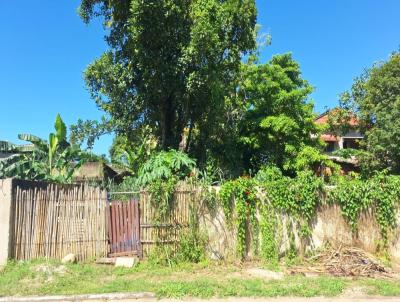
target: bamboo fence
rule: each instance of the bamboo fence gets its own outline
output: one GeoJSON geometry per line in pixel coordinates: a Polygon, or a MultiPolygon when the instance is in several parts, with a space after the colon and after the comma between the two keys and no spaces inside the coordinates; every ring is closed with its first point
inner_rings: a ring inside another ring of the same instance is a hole
{"type": "Polygon", "coordinates": [[[149,255],[154,248],[158,245],[168,245],[174,249],[176,248],[182,234],[187,230],[189,226],[191,210],[194,204],[194,201],[196,197],[196,192],[192,187],[181,184],[174,193],[172,203],[171,202],[172,207],[165,217],[158,217],[157,208],[153,203],[152,197],[150,193],[145,191],[140,192],[140,235],[143,252],[144,255],[149,255]]]}
{"type": "MultiPolygon", "coordinates": [[[[107,200],[107,191],[85,185],[59,185],[41,182],[13,180],[13,195],[10,240],[10,258],[18,260],[29,260],[42,258],[49,259],[61,259],[70,253],[75,254],[79,261],[85,261],[107,256],[110,251],[109,238],[111,225],[107,221],[107,209],[110,205],[107,200]]],[[[175,248],[179,242],[181,236],[187,229],[189,225],[191,212],[198,192],[188,185],[181,184],[174,193],[171,209],[165,217],[160,218],[157,211],[158,207],[154,205],[154,200],[149,192],[143,191],[136,195],[139,199],[140,215],[140,239],[142,250],[137,252],[146,256],[157,246],[164,245],[175,248]]]]}
{"type": "Polygon", "coordinates": [[[79,261],[91,260],[99,257],[103,257],[107,254],[108,246],[106,232],[106,214],[107,196],[106,192],[100,189],[83,185],[59,185],[37,182],[16,180],[13,187],[13,201],[11,227],[12,231],[10,242],[11,258],[18,260],[28,260],[42,258],[51,259],[61,259],[69,253],[74,253],[79,261]]]}

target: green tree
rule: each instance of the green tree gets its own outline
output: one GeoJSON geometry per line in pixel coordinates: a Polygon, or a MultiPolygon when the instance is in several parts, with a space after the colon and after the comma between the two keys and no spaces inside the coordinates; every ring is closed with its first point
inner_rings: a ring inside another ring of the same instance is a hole
{"type": "Polygon", "coordinates": [[[123,135],[129,140],[136,136],[145,126],[153,127],[152,131],[159,141],[160,148],[164,150],[171,148],[178,149],[184,130],[188,129],[183,150],[188,151],[193,140],[197,139],[195,146],[206,147],[208,137],[218,130],[214,126],[224,108],[224,100],[227,90],[240,67],[242,56],[255,48],[256,5],[254,0],[180,0],[150,1],[132,0],[128,1],[106,0],[82,0],[79,11],[82,18],[86,23],[96,16],[103,16],[108,35],[106,39],[111,48],[88,67],[85,74],[86,82],[90,92],[99,107],[109,115],[117,133],[123,135]]]}
{"type": "Polygon", "coordinates": [[[293,171],[296,167],[296,157],[305,146],[319,146],[320,142],[317,137],[320,130],[314,122],[315,116],[313,109],[313,103],[308,100],[313,89],[306,80],[302,78],[299,64],[292,58],[291,54],[276,55],[266,64],[257,64],[253,61],[243,66],[238,90],[236,103],[242,107],[243,112],[239,122],[239,134],[238,141],[243,153],[242,158],[245,169],[257,170],[262,164],[272,164],[287,171],[293,171]]]}
{"type": "Polygon", "coordinates": [[[142,132],[133,140],[129,140],[126,136],[122,135],[116,136],[110,149],[110,154],[112,163],[118,166],[120,166],[129,171],[132,175],[137,176],[138,171],[145,162],[150,159],[151,156],[157,147],[157,140],[151,132],[151,127],[144,127],[142,132]]]}
{"type": "Polygon", "coordinates": [[[379,170],[388,168],[395,173],[400,173],[400,53],[398,52],[392,54],[388,60],[374,65],[371,69],[367,70],[359,77],[355,79],[351,91],[345,92],[341,97],[341,101],[355,112],[360,121],[361,131],[365,133],[365,139],[361,142],[366,152],[361,158],[362,164],[364,171],[379,170]]]}

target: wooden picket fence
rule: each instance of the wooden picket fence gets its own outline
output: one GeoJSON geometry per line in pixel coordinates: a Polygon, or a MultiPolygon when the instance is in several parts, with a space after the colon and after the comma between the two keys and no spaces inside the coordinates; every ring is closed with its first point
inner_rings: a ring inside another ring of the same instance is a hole
{"type": "Polygon", "coordinates": [[[79,260],[89,260],[106,255],[108,250],[108,246],[106,234],[106,217],[107,193],[101,189],[82,185],[59,185],[30,181],[14,180],[13,193],[14,200],[12,210],[12,232],[10,240],[11,257],[18,260],[27,260],[41,258],[47,258],[60,259],[69,253],[75,254],[79,260]]]}

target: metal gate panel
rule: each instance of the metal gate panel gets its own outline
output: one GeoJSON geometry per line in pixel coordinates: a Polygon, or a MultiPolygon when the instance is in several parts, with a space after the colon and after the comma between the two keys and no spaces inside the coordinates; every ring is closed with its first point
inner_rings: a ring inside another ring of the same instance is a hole
{"type": "Polygon", "coordinates": [[[136,255],[140,257],[142,256],[142,249],[140,239],[140,217],[139,200],[132,200],[127,202],[117,201],[112,201],[107,208],[108,234],[109,244],[110,248],[109,253],[109,257],[129,256],[136,255]]]}

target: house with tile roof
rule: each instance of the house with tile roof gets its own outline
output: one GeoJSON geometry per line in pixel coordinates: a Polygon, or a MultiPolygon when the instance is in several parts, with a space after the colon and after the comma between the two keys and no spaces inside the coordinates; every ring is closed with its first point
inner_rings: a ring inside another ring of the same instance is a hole
{"type": "MultiPolygon", "coordinates": [[[[349,130],[345,133],[339,134],[323,133],[320,138],[326,143],[326,147],[325,151],[328,153],[332,153],[335,151],[343,149],[359,149],[359,142],[365,137],[357,130],[359,123],[356,117],[352,117],[349,121],[349,130]]],[[[315,123],[321,125],[327,125],[329,118],[329,114],[333,111],[331,110],[325,112],[319,116],[315,119],[315,123]]]]}

